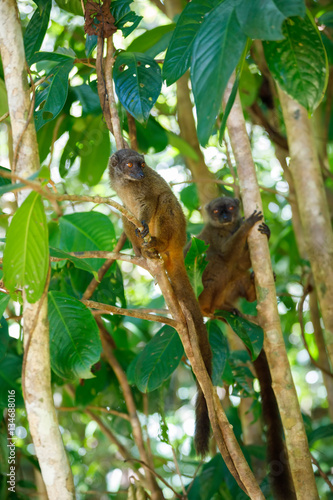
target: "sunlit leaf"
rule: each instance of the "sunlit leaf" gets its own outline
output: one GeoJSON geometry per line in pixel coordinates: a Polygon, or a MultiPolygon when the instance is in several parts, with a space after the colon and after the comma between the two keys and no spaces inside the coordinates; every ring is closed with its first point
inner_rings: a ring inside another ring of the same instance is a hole
{"type": "Polygon", "coordinates": [[[25,31],[24,36],[24,45],[26,58],[28,63],[35,52],[39,51],[43,41],[48,25],[52,3],[52,0],[36,0],[36,3],[38,6],[33,15],[25,31]]]}
{"type": "Polygon", "coordinates": [[[264,42],[264,47],[265,55],[270,71],[283,90],[305,107],[308,111],[312,112],[318,105],[322,99],[327,85],[328,77],[328,64],[326,54],[320,34],[312,18],[309,13],[305,19],[297,18],[288,19],[283,25],[282,30],[285,38],[278,42],[264,42]]]}
{"type": "Polygon", "coordinates": [[[17,289],[20,288],[25,290],[28,302],[36,302],[41,296],[44,290],[49,265],[48,232],[47,223],[43,204],[39,194],[32,192],[22,204],[15,214],[9,227],[7,234],[3,263],[4,281],[13,298],[17,297],[17,289]]]}
{"type": "Polygon", "coordinates": [[[159,66],[152,58],[144,54],[131,52],[124,52],[118,55],[114,66],[113,75],[117,94],[120,101],[126,110],[140,122],[147,122],[150,112],[160,93],[162,84],[161,73],[159,66]]]}
{"type": "Polygon", "coordinates": [[[251,322],[246,319],[232,313],[225,311],[220,310],[215,313],[217,316],[221,316],[226,319],[228,323],[235,333],[238,335],[245,345],[250,351],[253,359],[257,358],[263,346],[264,333],[261,327],[251,322]]]}

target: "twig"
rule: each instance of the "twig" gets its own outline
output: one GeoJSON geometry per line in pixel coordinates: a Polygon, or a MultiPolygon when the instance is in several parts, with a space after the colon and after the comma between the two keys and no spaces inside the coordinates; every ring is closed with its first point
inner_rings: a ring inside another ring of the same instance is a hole
{"type": "MultiPolygon", "coordinates": [[[[130,418],[128,414],[124,413],[114,410],[101,407],[93,406],[87,406],[86,409],[103,413],[114,415],[125,420],[130,421],[130,418]]],[[[76,411],[84,411],[84,409],[74,406],[72,407],[56,407],[55,409],[59,411],[69,412],[76,411]]]]}
{"type": "Polygon", "coordinates": [[[0,123],[5,120],[5,119],[9,117],[9,111],[7,112],[0,117],[0,123]]]}
{"type": "Polygon", "coordinates": [[[93,301],[89,300],[81,300],[81,302],[91,309],[96,309],[95,313],[99,315],[104,314],[109,314],[109,313],[138,318],[145,320],[159,322],[169,325],[177,329],[179,323],[173,319],[167,318],[163,316],[144,313],[139,310],[133,309],[127,309],[114,306],[93,301]]]}
{"type": "Polygon", "coordinates": [[[324,480],[329,487],[332,492],[333,492],[333,485],[331,481],[329,479],[327,475],[321,468],[318,462],[311,453],[311,460],[314,465],[318,468],[318,471],[320,475],[324,480]]]}
{"type": "MultiPolygon", "coordinates": [[[[97,251],[73,252],[68,252],[68,255],[75,257],[79,259],[95,258],[100,259],[110,259],[119,260],[137,265],[147,270],[148,270],[147,264],[144,258],[132,256],[127,254],[118,253],[111,251],[101,251],[95,250],[97,251]]],[[[51,262],[57,262],[68,259],[65,255],[64,257],[50,257],[51,262]]]]}

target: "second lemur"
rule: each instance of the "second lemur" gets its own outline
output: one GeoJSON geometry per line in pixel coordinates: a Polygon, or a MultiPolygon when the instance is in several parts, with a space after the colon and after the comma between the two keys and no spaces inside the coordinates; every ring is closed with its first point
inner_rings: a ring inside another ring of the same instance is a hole
{"type": "MultiPolygon", "coordinates": [[[[109,174],[112,187],[123,202],[125,207],[140,221],[144,229],[140,232],[127,218],[123,217],[124,229],[133,246],[135,255],[149,257],[154,256],[154,251],[158,252],[163,258],[166,270],[175,294],[181,305],[191,314],[197,336],[199,346],[209,377],[212,371],[212,354],[208,340],[208,336],[200,308],[188,278],[184,263],[183,250],[186,240],[186,221],[179,202],[164,179],[156,172],[145,164],[144,157],[133,150],[123,148],[112,155],[109,164],[109,174]],[[143,239],[150,232],[151,240],[148,244],[143,239]]],[[[198,453],[204,455],[208,450],[210,427],[206,402],[199,385],[196,406],[195,446],[198,453]]]]}
{"type": "MultiPolygon", "coordinates": [[[[251,216],[244,220],[240,213],[240,204],[238,199],[227,197],[222,197],[214,200],[205,207],[208,216],[208,220],[202,231],[197,237],[209,245],[206,256],[208,263],[203,273],[202,281],[204,288],[199,297],[199,302],[203,313],[214,314],[214,311],[220,309],[239,313],[236,308],[238,299],[242,297],[251,302],[256,301],[256,294],[254,282],[254,274],[250,272],[251,263],[247,239],[250,231],[256,223],[261,221],[263,217],[261,212],[254,211],[251,216]]],[[[264,350],[263,349],[257,359],[253,362],[261,388],[263,418],[267,426],[267,463],[272,465],[279,466],[280,470],[278,474],[270,473],[270,481],[277,499],[282,500],[295,500],[295,496],[283,439],[283,431],[276,399],[272,387],[272,379],[264,350]]],[[[257,227],[261,233],[270,237],[270,230],[264,222],[257,227]]]]}

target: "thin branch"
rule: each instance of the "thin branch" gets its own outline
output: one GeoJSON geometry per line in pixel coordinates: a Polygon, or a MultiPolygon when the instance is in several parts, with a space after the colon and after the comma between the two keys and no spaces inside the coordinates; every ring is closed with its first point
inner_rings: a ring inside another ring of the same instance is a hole
{"type": "MultiPolygon", "coordinates": [[[[73,252],[68,252],[68,255],[75,257],[79,259],[95,258],[99,259],[103,258],[104,259],[110,259],[119,260],[137,265],[147,270],[148,270],[147,264],[144,258],[132,256],[127,254],[118,253],[111,251],[101,251],[95,250],[97,251],[73,252]]],[[[62,257],[50,257],[51,262],[58,262],[63,260],[67,260],[66,256],[62,257]]]]}
{"type": "Polygon", "coordinates": [[[106,414],[114,415],[125,420],[130,421],[130,418],[128,414],[114,410],[101,407],[93,406],[88,406],[84,409],[74,406],[72,407],[56,407],[57,412],[58,411],[68,412],[79,411],[85,411],[85,409],[96,411],[103,413],[108,413],[106,414]]]}
{"type": "Polygon", "coordinates": [[[320,475],[324,480],[329,487],[332,492],[333,492],[333,485],[331,481],[329,480],[328,476],[321,468],[318,462],[311,453],[311,460],[314,465],[318,468],[318,471],[320,475]]]}
{"type": "Polygon", "coordinates": [[[176,329],[178,328],[178,322],[172,319],[163,316],[143,313],[139,310],[133,309],[127,309],[114,306],[93,301],[89,300],[81,300],[81,302],[91,309],[96,309],[96,314],[100,315],[103,314],[109,314],[109,313],[126,316],[133,317],[145,320],[158,322],[170,325],[171,326],[176,329]]]}
{"type": "Polygon", "coordinates": [[[140,464],[149,471],[153,474],[171,490],[177,498],[182,499],[183,499],[183,495],[180,494],[175,490],[173,488],[164,478],[148,465],[143,461],[138,459],[130,459],[130,461],[132,461],[136,462],[140,464]]]}
{"type": "Polygon", "coordinates": [[[5,120],[5,119],[9,117],[9,111],[7,112],[0,117],[0,123],[5,120]]]}

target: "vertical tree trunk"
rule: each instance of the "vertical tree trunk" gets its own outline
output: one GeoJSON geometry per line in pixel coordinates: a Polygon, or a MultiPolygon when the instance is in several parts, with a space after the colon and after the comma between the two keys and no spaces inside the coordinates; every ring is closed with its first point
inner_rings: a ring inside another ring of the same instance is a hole
{"type": "Polygon", "coordinates": [[[322,315],[326,331],[326,343],[329,356],[332,364],[333,358],[333,235],[325,190],[310,122],[307,112],[302,106],[279,89],[279,95],[286,127],[291,161],[290,167],[294,183],[303,231],[306,250],[311,266],[322,315]]]}
{"type": "MultiPolygon", "coordinates": [[[[23,377],[23,386],[26,407],[30,430],[39,463],[49,499],[60,500],[69,500],[74,498],[74,487],[72,475],[62,441],[54,407],[51,386],[48,321],[47,320],[47,302],[45,293],[43,298],[35,304],[29,304],[25,299],[23,308],[24,330],[24,346],[28,349],[23,377]]],[[[16,156],[16,172],[23,176],[27,176],[39,168],[39,157],[35,129],[33,121],[26,127],[30,106],[30,97],[22,35],[17,6],[15,0],[0,0],[0,48],[5,78],[13,139],[14,161],[16,156]]]]}
{"type": "MultiPolygon", "coordinates": [[[[248,239],[251,258],[256,279],[256,289],[258,300],[258,312],[261,325],[265,333],[265,349],[272,377],[272,385],[278,404],[285,433],[286,443],[292,476],[298,500],[314,500],[318,497],[307,440],[295,388],[293,382],[282,333],[278,314],[274,281],[271,264],[267,239],[257,231],[252,231],[248,239]]],[[[255,209],[262,210],[262,206],[248,134],[238,93],[227,122],[228,130],[234,154],[238,168],[238,173],[245,214],[247,218],[255,209]]],[[[233,82],[229,81],[225,97],[225,103],[231,92],[233,82]]]]}

